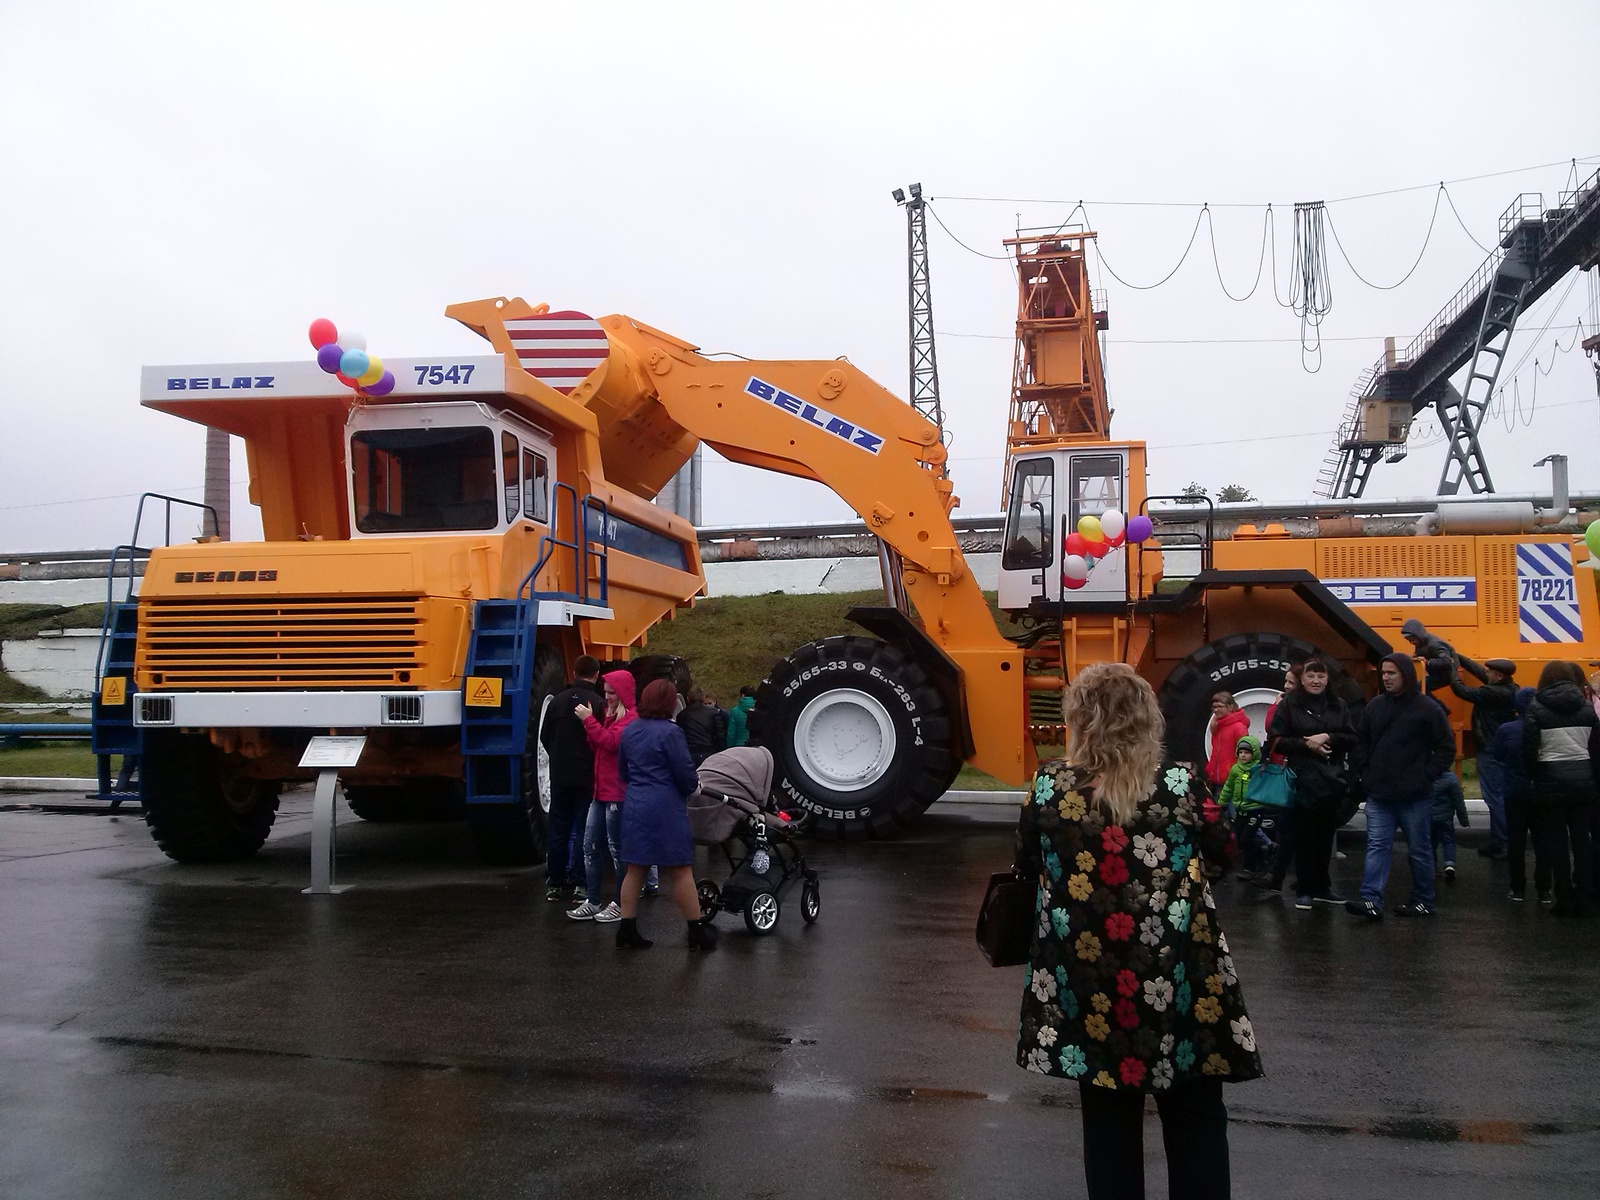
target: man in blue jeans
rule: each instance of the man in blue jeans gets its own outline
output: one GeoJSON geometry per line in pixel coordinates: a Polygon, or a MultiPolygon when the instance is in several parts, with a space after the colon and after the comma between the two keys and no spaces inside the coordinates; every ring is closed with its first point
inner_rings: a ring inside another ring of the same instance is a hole
{"type": "Polygon", "coordinates": [[[1390,870],[1393,841],[1397,827],[1405,831],[1411,880],[1410,902],[1395,907],[1395,916],[1430,916],[1434,914],[1433,858],[1431,840],[1432,789],[1434,781],[1450,766],[1455,756],[1455,740],[1442,704],[1420,693],[1410,656],[1397,652],[1384,657],[1380,667],[1382,694],[1367,704],[1358,727],[1354,763],[1362,773],[1366,792],[1367,848],[1359,900],[1350,900],[1345,907],[1353,914],[1375,921],[1384,916],[1384,892],[1390,870]]]}

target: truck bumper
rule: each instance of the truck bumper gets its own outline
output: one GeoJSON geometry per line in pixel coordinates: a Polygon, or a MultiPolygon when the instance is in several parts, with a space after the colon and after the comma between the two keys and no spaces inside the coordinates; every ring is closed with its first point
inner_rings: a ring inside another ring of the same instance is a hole
{"type": "Polygon", "coordinates": [[[348,692],[275,691],[271,692],[139,692],[133,698],[134,725],[142,727],[213,728],[339,728],[460,726],[462,715],[461,692],[455,691],[348,692]]]}

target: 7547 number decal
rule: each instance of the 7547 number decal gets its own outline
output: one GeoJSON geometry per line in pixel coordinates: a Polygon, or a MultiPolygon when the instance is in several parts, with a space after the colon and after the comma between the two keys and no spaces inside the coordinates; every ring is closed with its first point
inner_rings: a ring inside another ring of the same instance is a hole
{"type": "Polygon", "coordinates": [[[468,364],[454,365],[414,365],[411,369],[417,373],[416,385],[468,384],[476,364],[468,364]]]}

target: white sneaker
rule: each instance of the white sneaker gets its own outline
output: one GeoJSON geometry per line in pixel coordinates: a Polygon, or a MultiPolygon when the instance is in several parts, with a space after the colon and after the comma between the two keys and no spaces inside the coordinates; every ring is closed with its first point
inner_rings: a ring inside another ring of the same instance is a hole
{"type": "Polygon", "coordinates": [[[611,923],[619,921],[621,917],[619,905],[613,902],[594,914],[592,919],[599,923],[611,923]]]}
{"type": "Polygon", "coordinates": [[[569,919],[581,921],[588,920],[595,920],[603,910],[597,905],[586,900],[576,907],[567,911],[566,915],[569,919]]]}

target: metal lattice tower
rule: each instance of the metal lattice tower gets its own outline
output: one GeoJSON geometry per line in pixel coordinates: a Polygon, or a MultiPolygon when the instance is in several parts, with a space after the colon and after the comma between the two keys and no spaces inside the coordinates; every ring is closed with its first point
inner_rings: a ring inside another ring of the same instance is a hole
{"type": "Polygon", "coordinates": [[[894,199],[906,209],[908,225],[910,355],[910,402],[915,409],[939,428],[942,442],[945,437],[940,396],[934,334],[926,225],[926,209],[920,182],[909,185],[909,197],[898,188],[893,193],[894,199]]]}

